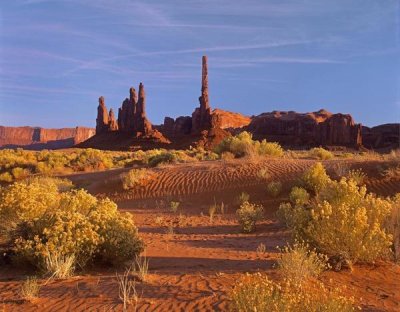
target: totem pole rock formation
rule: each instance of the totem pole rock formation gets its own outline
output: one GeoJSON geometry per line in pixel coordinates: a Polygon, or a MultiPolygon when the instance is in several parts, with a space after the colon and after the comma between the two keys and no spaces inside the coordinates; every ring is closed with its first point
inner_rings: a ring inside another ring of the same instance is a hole
{"type": "Polygon", "coordinates": [[[107,109],[105,105],[105,101],[103,96],[102,96],[100,97],[99,98],[99,104],[97,110],[98,110],[96,122],[96,134],[107,131],[108,130],[109,122],[109,117],[107,109]]]}
{"type": "Polygon", "coordinates": [[[206,130],[211,128],[211,121],[212,117],[211,114],[211,110],[209,102],[208,81],[208,73],[207,60],[207,56],[202,56],[202,79],[201,96],[199,97],[200,107],[195,109],[195,110],[192,114],[192,133],[198,133],[202,131],[202,130],[206,130]]]}

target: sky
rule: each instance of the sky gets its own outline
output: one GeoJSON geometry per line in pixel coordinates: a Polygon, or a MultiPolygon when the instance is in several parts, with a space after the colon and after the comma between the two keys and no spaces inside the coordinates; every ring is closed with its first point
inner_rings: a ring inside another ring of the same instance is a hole
{"type": "Polygon", "coordinates": [[[143,82],[147,95],[147,115],[154,124],[161,124],[165,116],[174,117],[191,114],[198,103],[201,86],[201,55],[208,55],[210,107],[253,115],[275,110],[314,111],[324,108],[332,112],[350,113],[356,121],[369,126],[400,121],[400,0],[137,0],[0,0],[0,126],[39,126],[51,128],[83,126],[94,127],[99,96],[104,96],[107,107],[117,111],[124,99],[129,96],[129,88],[143,82]]]}

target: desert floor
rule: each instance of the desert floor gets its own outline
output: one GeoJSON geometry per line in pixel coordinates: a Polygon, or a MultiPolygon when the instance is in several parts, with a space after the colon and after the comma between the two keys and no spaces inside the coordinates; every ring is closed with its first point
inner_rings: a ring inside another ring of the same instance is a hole
{"type": "MultiPolygon", "coordinates": [[[[98,196],[107,196],[116,201],[121,210],[132,212],[141,235],[146,243],[146,255],[149,260],[149,274],[147,282],[137,282],[138,300],[137,311],[219,311],[228,309],[228,294],[237,278],[245,272],[266,271],[271,278],[279,278],[274,270],[274,264],[279,254],[276,246],[284,246],[290,238],[290,233],[275,219],[275,212],[280,202],[285,200],[289,190],[304,171],[316,161],[311,160],[289,159],[214,161],[174,165],[151,169],[158,175],[144,186],[130,191],[122,191],[119,174],[130,169],[117,169],[103,172],[76,174],[68,176],[75,184],[98,196]],[[236,198],[240,192],[249,192],[251,201],[265,205],[265,217],[254,234],[241,234],[235,218],[236,198]],[[270,175],[267,181],[282,181],[285,190],[278,199],[267,196],[266,185],[256,174],[264,167],[270,175]],[[224,213],[216,214],[211,221],[207,210],[214,203],[220,204],[224,203],[224,213]],[[174,214],[168,205],[172,201],[180,201],[178,211],[174,214]],[[265,244],[265,252],[257,252],[257,248],[261,243],[265,244]]],[[[0,269],[0,311],[122,311],[122,305],[118,297],[118,287],[115,268],[107,267],[86,270],[67,280],[40,280],[42,285],[38,299],[28,302],[19,299],[19,288],[26,275],[33,275],[29,270],[17,270],[9,265],[0,269]]],[[[373,266],[356,265],[353,271],[325,272],[321,278],[329,285],[346,286],[346,292],[355,298],[364,311],[400,311],[400,267],[390,262],[380,262],[373,266]]],[[[333,172],[344,163],[353,168],[361,168],[368,174],[367,189],[385,197],[400,192],[400,177],[389,178],[380,176],[381,161],[362,160],[331,160],[323,162],[329,172],[333,172]]],[[[135,307],[131,305],[130,310],[135,312],[135,307]]]]}

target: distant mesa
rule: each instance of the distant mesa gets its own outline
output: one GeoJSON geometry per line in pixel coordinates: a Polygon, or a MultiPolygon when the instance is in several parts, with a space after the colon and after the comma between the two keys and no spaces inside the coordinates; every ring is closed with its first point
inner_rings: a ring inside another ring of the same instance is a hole
{"type": "Polygon", "coordinates": [[[32,150],[54,149],[69,148],[86,140],[95,134],[95,129],[82,127],[55,129],[48,129],[37,127],[8,127],[0,126],[0,148],[22,148],[32,150]]]}

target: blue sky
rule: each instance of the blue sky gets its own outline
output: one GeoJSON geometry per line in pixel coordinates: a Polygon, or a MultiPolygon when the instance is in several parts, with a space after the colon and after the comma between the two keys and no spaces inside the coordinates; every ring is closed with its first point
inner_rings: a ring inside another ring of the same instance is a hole
{"type": "Polygon", "coordinates": [[[129,88],[143,82],[147,93],[147,112],[152,123],[162,123],[164,116],[190,115],[198,103],[200,92],[201,56],[205,54],[209,57],[210,106],[250,115],[275,110],[313,111],[324,108],[333,112],[351,113],[356,121],[370,126],[400,121],[400,0],[142,0],[0,0],[0,124],[11,126],[27,125],[49,127],[95,126],[97,99],[101,94],[105,97],[107,107],[117,109],[129,94],[129,88]]]}

